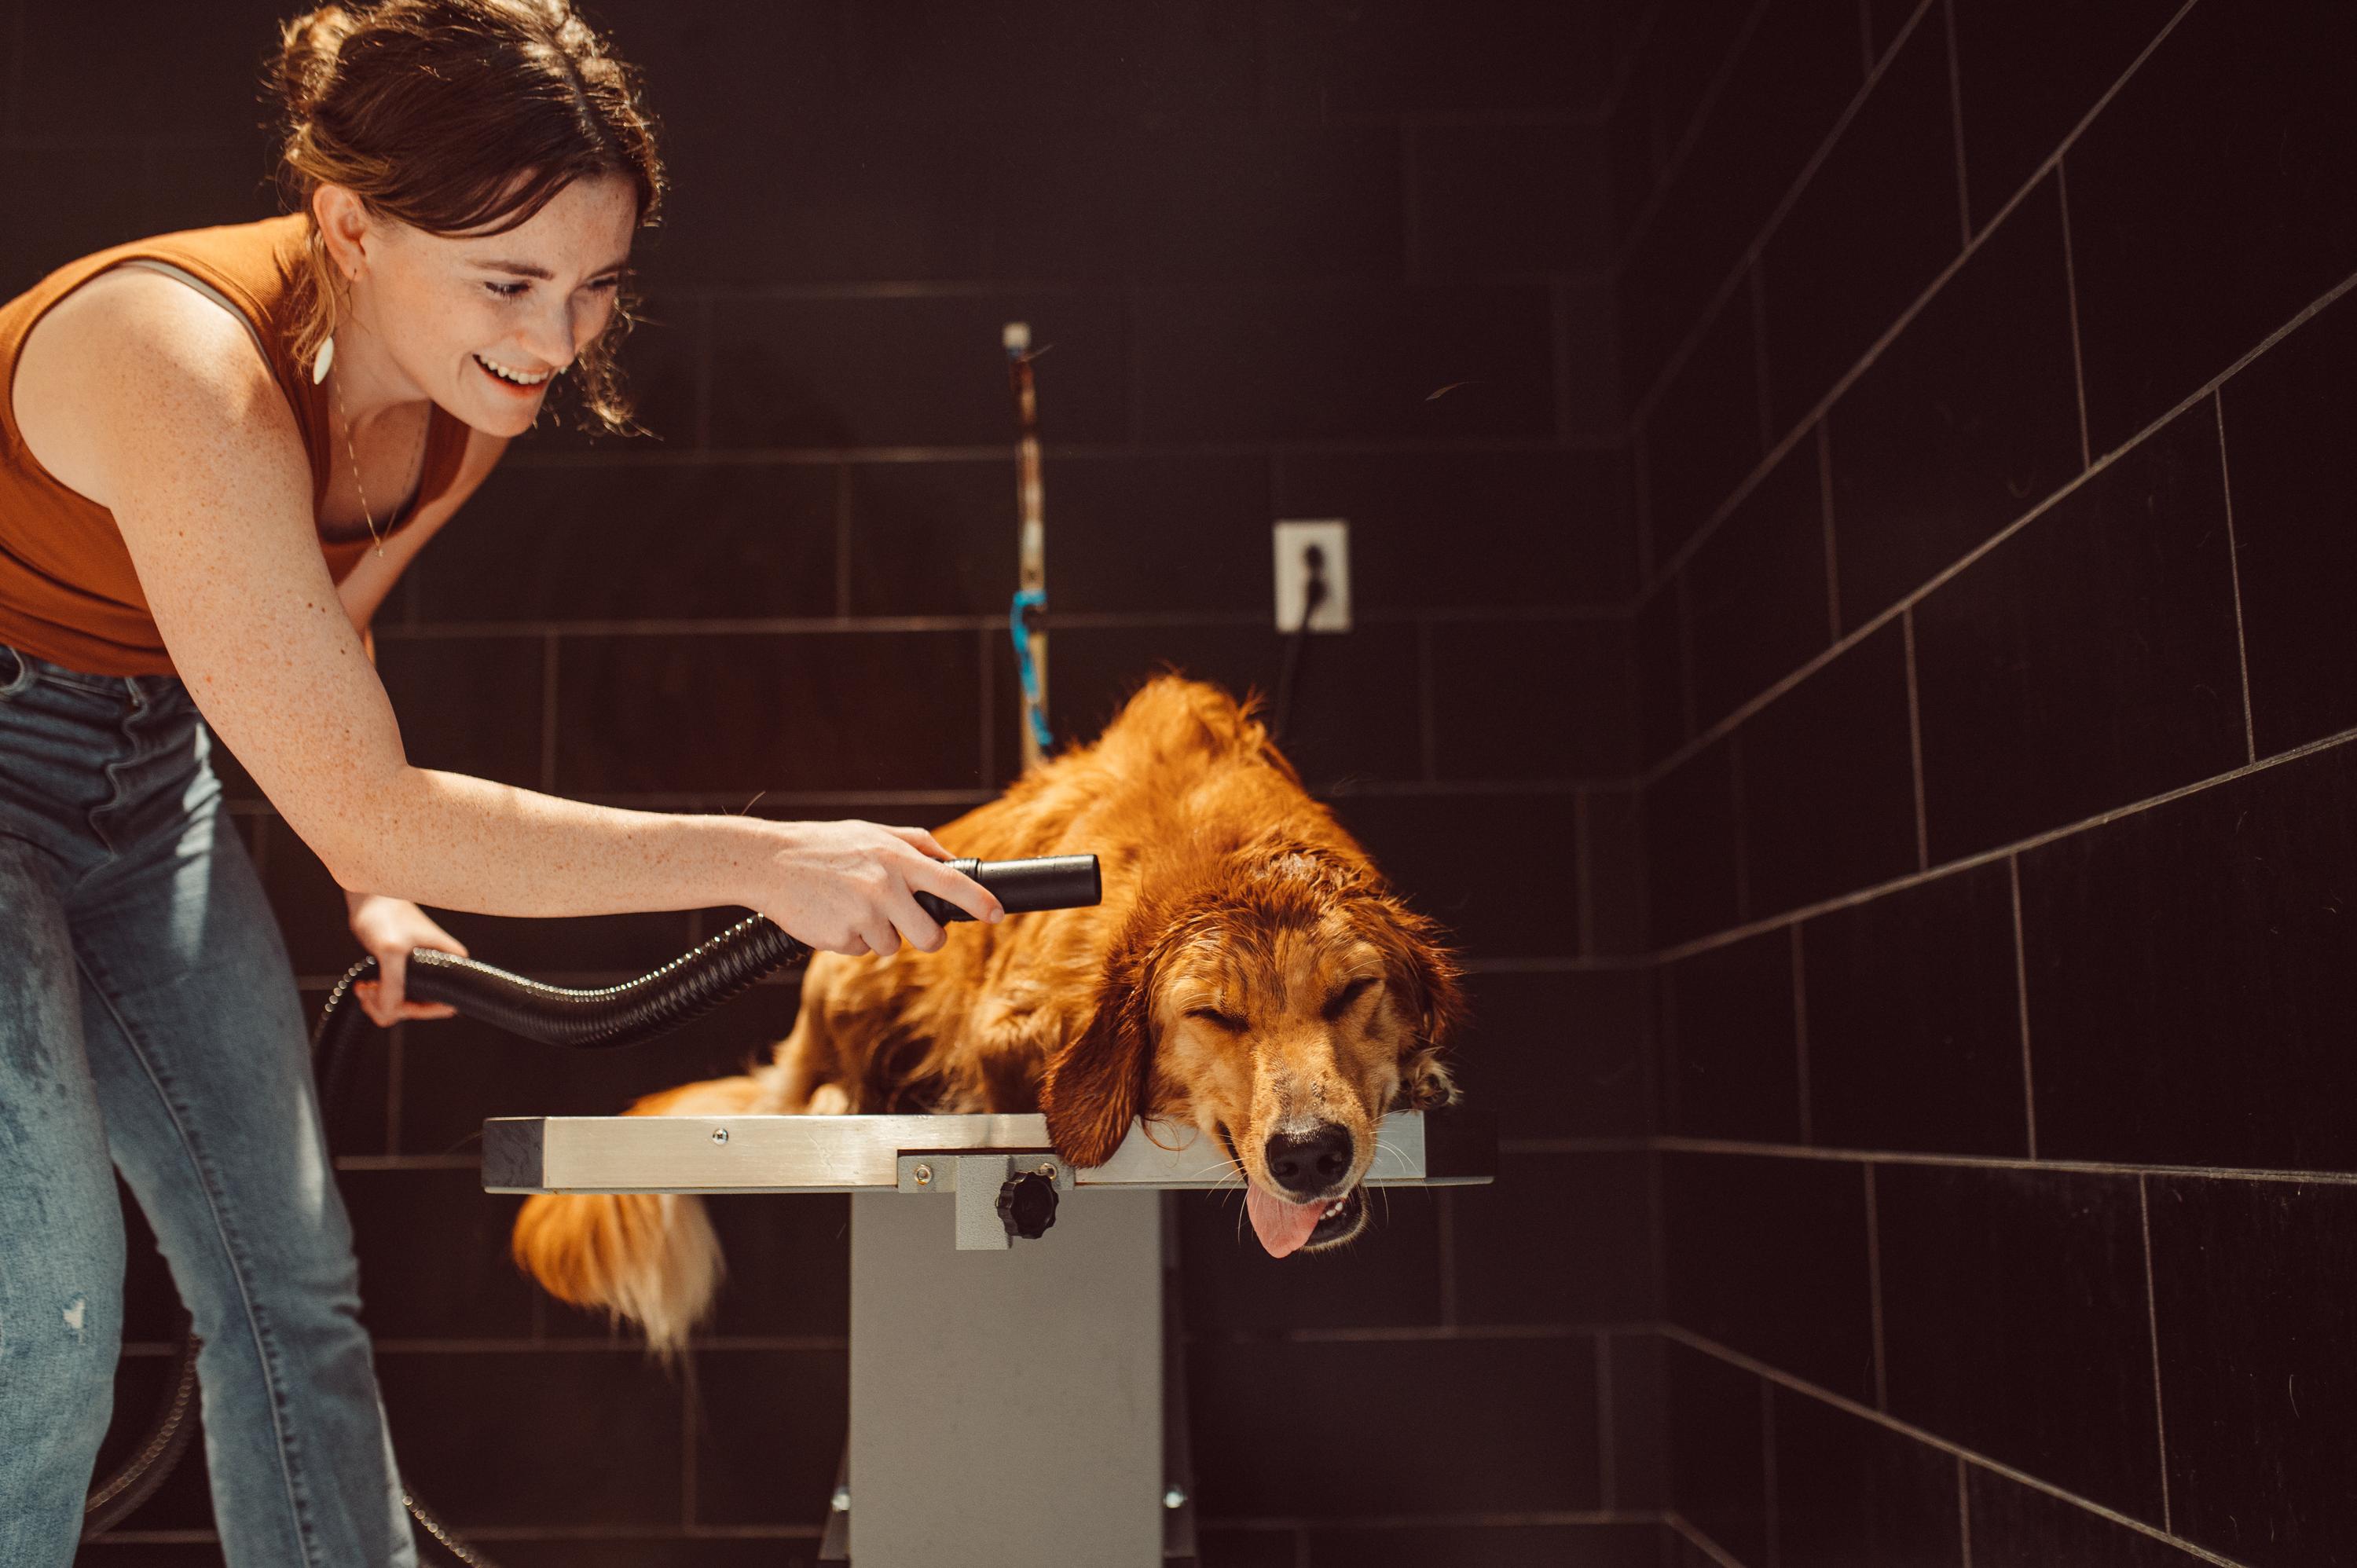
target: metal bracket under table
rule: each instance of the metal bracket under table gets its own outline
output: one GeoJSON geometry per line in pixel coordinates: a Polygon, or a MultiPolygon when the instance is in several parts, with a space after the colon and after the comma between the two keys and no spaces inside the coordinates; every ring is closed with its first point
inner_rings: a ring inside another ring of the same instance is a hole
{"type": "MultiPolygon", "coordinates": [[[[1042,1116],[1018,1115],[504,1117],[484,1122],[482,1181],[487,1191],[527,1193],[850,1193],[852,1199],[849,1443],[821,1561],[876,1568],[1098,1568],[1193,1562],[1194,1534],[1174,1292],[1166,1288],[1176,1249],[1160,1192],[1231,1185],[1236,1177],[1226,1153],[1190,1127],[1135,1126],[1105,1165],[1069,1168],[1054,1154],[1042,1116]],[[1024,1214],[1052,1216],[1037,1239],[1017,1240],[1001,1197],[1028,1178],[1024,1214]]],[[[1483,1185],[1495,1176],[1496,1129],[1486,1112],[1454,1107],[1384,1118],[1368,1186],[1483,1185]]]]}

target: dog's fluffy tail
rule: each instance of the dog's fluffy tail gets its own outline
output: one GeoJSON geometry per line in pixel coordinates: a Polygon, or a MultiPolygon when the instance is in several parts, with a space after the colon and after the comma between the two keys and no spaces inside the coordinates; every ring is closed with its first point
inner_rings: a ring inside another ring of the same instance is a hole
{"type": "MultiPolygon", "coordinates": [[[[707,1314],[724,1273],[720,1246],[700,1198],[676,1195],[543,1195],[528,1197],[515,1223],[511,1249],[516,1262],[557,1298],[639,1324],[655,1353],[668,1360],[683,1348],[688,1333],[707,1314]]],[[[767,1109],[770,1092],[756,1077],[742,1076],[693,1083],[641,1099],[630,1108],[629,1114],[662,1115],[743,1114],[767,1109]]]]}

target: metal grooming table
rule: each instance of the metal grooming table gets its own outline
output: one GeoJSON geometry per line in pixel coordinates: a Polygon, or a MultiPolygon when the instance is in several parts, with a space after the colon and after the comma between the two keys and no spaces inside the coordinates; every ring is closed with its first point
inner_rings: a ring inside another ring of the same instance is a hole
{"type": "MultiPolygon", "coordinates": [[[[850,1375],[847,1453],[819,1561],[870,1568],[1105,1568],[1195,1562],[1194,1520],[1174,1292],[1175,1238],[1162,1194],[1234,1182],[1226,1153],[1190,1129],[1135,1126],[1106,1165],[1071,1169],[1055,1157],[1040,1115],[990,1115],[501,1118],[484,1122],[482,1182],[487,1191],[522,1193],[849,1193],[852,1197],[850,1375]]],[[[1495,1124],[1486,1113],[1458,1107],[1385,1118],[1367,1186],[1473,1186],[1494,1178],[1495,1124]]]]}

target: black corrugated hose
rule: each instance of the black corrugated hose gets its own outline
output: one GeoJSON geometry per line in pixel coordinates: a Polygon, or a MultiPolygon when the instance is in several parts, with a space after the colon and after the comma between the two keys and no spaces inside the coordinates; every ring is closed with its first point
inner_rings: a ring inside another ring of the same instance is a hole
{"type": "MultiPolygon", "coordinates": [[[[582,1048],[615,1048],[650,1041],[721,1005],[773,971],[806,957],[809,950],[765,918],[754,915],[651,972],[619,984],[592,989],[560,988],[439,950],[416,949],[408,959],[406,994],[413,1000],[450,1004],[465,1015],[542,1043],[582,1048]]],[[[154,1493],[184,1453],[195,1428],[197,1338],[182,1312],[175,1375],[145,1439],[116,1473],[92,1487],[86,1499],[82,1540],[91,1540],[113,1528],[154,1493]]],[[[989,888],[1009,912],[1093,906],[1102,897],[1096,856],[1080,855],[990,863],[957,859],[950,865],[989,888]]],[[[370,956],[347,970],[324,1004],[312,1039],[324,1123],[332,1127],[350,1047],[371,1023],[354,999],[354,986],[375,976],[378,961],[370,956]]],[[[457,1536],[420,1498],[404,1488],[404,1504],[425,1533],[467,1568],[497,1567],[457,1536]]],[[[930,893],[914,895],[933,918],[946,923],[972,918],[930,893]]]]}

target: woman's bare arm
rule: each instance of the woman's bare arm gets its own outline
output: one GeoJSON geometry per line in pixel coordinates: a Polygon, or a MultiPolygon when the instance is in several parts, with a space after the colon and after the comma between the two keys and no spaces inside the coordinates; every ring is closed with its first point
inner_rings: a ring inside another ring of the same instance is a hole
{"type": "Polygon", "coordinates": [[[115,289],[108,310],[59,311],[28,343],[16,391],[20,415],[36,383],[47,429],[74,431],[77,487],[114,512],[167,648],[206,719],[340,885],[451,908],[518,916],[580,915],[735,904],[763,911],[801,939],[844,950],[938,945],[941,933],[910,896],[926,889],[988,918],[997,908],[987,893],[939,863],[930,834],[859,823],[778,823],[729,816],[684,816],[601,808],[407,763],[393,714],[320,555],[311,514],[309,467],[290,409],[241,325],[216,306],[169,280],[115,289]]]}

